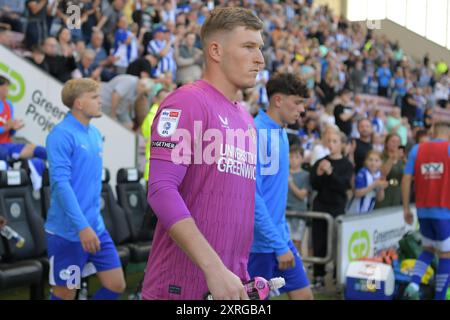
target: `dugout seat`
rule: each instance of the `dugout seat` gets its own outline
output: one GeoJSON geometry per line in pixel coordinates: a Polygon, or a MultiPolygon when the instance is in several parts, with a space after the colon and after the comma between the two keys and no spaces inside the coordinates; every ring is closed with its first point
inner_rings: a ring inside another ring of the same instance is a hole
{"type": "Polygon", "coordinates": [[[29,260],[19,261],[12,263],[3,262],[4,258],[6,255],[6,250],[4,246],[4,239],[0,239],[0,290],[9,289],[20,287],[30,287],[30,300],[41,299],[40,284],[43,277],[43,268],[41,263],[36,260],[29,260]]]}
{"type": "Polygon", "coordinates": [[[43,286],[45,277],[48,276],[48,261],[44,258],[46,251],[46,241],[44,227],[44,222],[41,216],[34,211],[29,177],[24,169],[16,170],[0,171],[0,214],[4,216],[8,221],[8,225],[19,233],[25,239],[25,243],[23,247],[17,248],[14,242],[6,239],[2,237],[0,241],[1,245],[0,248],[2,260],[0,262],[0,288],[12,288],[26,285],[30,287],[30,299],[43,299],[43,286]]]}
{"type": "Polygon", "coordinates": [[[116,245],[117,250],[123,266],[125,268],[130,259],[130,249],[124,244],[130,240],[130,231],[124,211],[117,203],[112,190],[109,184],[110,178],[110,171],[104,167],[102,175],[101,207],[101,213],[106,227],[116,245]]]}
{"type": "MultiPolygon", "coordinates": [[[[45,221],[45,217],[42,211],[41,190],[42,188],[38,190],[34,190],[34,189],[30,183],[33,205],[34,205],[34,209],[39,215],[43,216],[45,221]]],[[[15,159],[9,161],[10,168],[18,170],[20,169],[24,169],[26,171],[27,175],[31,177],[32,172],[30,166],[29,161],[27,158],[26,160],[22,159],[14,160],[15,159]]]]}
{"type": "Polygon", "coordinates": [[[147,203],[146,196],[146,192],[140,181],[142,174],[135,168],[121,168],[117,173],[117,184],[116,188],[118,201],[119,205],[123,208],[131,233],[131,242],[129,245],[131,253],[131,261],[138,263],[147,261],[156,224],[156,217],[147,203]]]}

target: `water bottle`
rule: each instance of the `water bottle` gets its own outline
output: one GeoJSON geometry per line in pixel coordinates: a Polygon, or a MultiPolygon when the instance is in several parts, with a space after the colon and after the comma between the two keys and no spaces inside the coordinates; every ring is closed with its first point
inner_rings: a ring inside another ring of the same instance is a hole
{"type": "Polygon", "coordinates": [[[0,234],[6,238],[6,239],[14,241],[17,248],[21,248],[23,247],[25,243],[25,239],[20,235],[13,229],[10,227],[6,225],[0,228],[0,234]]]}
{"type": "MultiPolygon", "coordinates": [[[[285,285],[285,279],[281,277],[273,278],[271,280],[267,280],[261,277],[256,277],[244,284],[247,294],[250,300],[264,300],[268,297],[270,293],[276,291],[285,285]]],[[[205,299],[208,300],[213,300],[212,294],[207,293],[205,299]]]]}

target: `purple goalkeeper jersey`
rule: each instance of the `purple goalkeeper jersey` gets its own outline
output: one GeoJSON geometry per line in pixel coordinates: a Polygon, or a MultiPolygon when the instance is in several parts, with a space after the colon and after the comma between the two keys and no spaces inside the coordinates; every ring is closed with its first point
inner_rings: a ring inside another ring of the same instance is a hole
{"type": "MultiPolygon", "coordinates": [[[[206,81],[201,80],[179,88],[166,98],[159,109],[152,127],[151,159],[163,160],[187,166],[187,170],[178,190],[198,228],[222,260],[225,266],[244,281],[248,281],[247,263],[253,238],[256,165],[256,132],[253,119],[239,103],[232,102],[206,81]]],[[[169,236],[168,231],[172,224],[177,222],[178,208],[174,207],[172,211],[163,214],[170,216],[158,221],[148,262],[142,291],[144,299],[201,299],[208,290],[203,272],[197,267],[169,236]]],[[[170,201],[170,199],[160,199],[160,201],[170,201]]],[[[161,217],[162,212],[155,212],[161,217]]],[[[151,167],[151,171],[159,168],[151,167]]]]}

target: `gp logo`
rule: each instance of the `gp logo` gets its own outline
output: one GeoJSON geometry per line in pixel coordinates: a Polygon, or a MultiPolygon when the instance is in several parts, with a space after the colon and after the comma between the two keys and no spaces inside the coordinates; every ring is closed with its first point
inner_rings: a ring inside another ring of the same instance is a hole
{"type": "Polygon", "coordinates": [[[368,232],[365,230],[361,230],[353,233],[350,239],[348,247],[348,255],[349,261],[354,261],[364,257],[368,257],[370,250],[370,238],[368,232]]]}
{"type": "Polygon", "coordinates": [[[11,82],[10,87],[8,98],[11,102],[15,103],[21,100],[23,97],[25,93],[25,83],[21,74],[10,68],[5,64],[1,62],[0,63],[0,74],[2,74],[8,78],[11,82]]]}

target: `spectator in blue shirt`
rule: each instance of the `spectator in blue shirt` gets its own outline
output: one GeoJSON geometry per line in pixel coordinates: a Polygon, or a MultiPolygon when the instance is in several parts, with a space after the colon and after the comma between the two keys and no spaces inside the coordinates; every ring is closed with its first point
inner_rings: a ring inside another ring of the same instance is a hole
{"type": "Polygon", "coordinates": [[[399,107],[401,107],[401,102],[406,93],[406,82],[403,69],[400,66],[397,70],[394,80],[394,98],[395,104],[399,107]]]}
{"type": "Polygon", "coordinates": [[[382,62],[382,66],[378,68],[376,73],[378,80],[378,95],[381,96],[387,97],[388,95],[388,90],[390,83],[391,78],[392,76],[391,72],[389,68],[389,65],[387,61],[382,62]]]}

